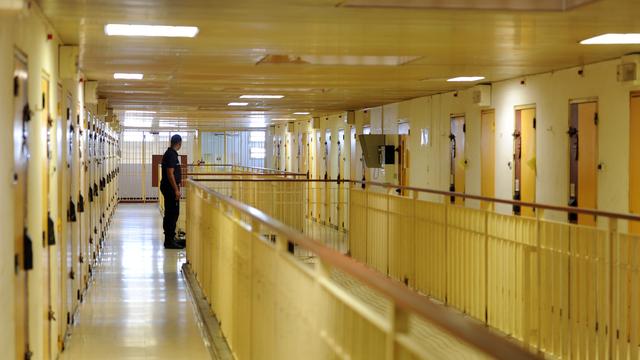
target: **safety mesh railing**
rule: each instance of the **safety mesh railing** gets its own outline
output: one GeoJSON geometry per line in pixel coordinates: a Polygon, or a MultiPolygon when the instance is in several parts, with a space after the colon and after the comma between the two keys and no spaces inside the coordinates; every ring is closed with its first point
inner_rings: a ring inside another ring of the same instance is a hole
{"type": "Polygon", "coordinates": [[[399,197],[391,186],[368,184],[368,190],[351,187],[349,209],[349,246],[353,257],[425,294],[465,313],[525,343],[533,349],[558,358],[591,358],[638,359],[640,312],[638,271],[640,262],[639,236],[618,231],[618,223],[624,220],[640,221],[634,216],[577,209],[570,209],[534,204],[524,204],[536,209],[535,219],[449,204],[451,193],[437,192],[443,201],[437,202],[418,199],[422,189],[413,189],[413,197],[399,197]],[[597,227],[551,221],[544,218],[544,209],[594,215],[608,220],[608,227],[597,227]],[[377,186],[389,191],[371,191],[377,186]]]}
{"type": "Polygon", "coordinates": [[[483,326],[421,296],[398,283],[315,241],[258,210],[192,180],[187,185],[187,226],[189,237],[187,244],[187,258],[196,277],[221,325],[223,334],[237,359],[327,359],[331,358],[372,359],[424,359],[437,358],[470,359],[490,357],[509,359],[534,358],[531,354],[502,337],[493,334],[483,326]],[[290,252],[290,242],[315,255],[314,261],[302,261],[290,252]]]}

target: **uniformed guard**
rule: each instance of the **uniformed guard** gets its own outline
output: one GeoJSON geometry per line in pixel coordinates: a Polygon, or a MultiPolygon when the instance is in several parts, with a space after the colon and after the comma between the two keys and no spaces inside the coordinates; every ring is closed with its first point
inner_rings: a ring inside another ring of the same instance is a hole
{"type": "Polygon", "coordinates": [[[182,140],[180,135],[176,134],[171,137],[170,146],[163,155],[162,162],[162,178],[160,186],[161,191],[164,198],[164,213],[163,226],[165,238],[164,243],[165,249],[182,249],[186,246],[184,242],[180,242],[175,239],[176,231],[176,225],[179,215],[181,174],[181,170],[178,152],[181,148],[182,140]]]}

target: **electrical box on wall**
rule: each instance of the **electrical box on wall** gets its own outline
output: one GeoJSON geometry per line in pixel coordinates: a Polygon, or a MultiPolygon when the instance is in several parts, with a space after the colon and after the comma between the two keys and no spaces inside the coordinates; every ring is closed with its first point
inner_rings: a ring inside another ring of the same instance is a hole
{"type": "Polygon", "coordinates": [[[346,117],[346,123],[349,125],[354,125],[356,124],[355,117],[355,111],[348,111],[346,117]]]}
{"type": "Polygon", "coordinates": [[[90,104],[98,104],[97,91],[98,82],[96,81],[86,81],[85,84],[84,93],[84,97],[85,103],[90,104]]]}
{"type": "Polygon", "coordinates": [[[471,89],[472,93],[472,97],[473,103],[479,106],[485,107],[486,106],[491,106],[491,85],[477,85],[471,89]]]}
{"type": "Polygon", "coordinates": [[[75,79],[78,73],[79,69],[79,50],[78,46],[61,46],[59,50],[59,57],[60,77],[63,79],[75,79]]]}
{"type": "Polygon", "coordinates": [[[617,67],[617,80],[626,84],[631,85],[640,85],[640,54],[633,54],[621,57],[621,63],[617,67]]]}

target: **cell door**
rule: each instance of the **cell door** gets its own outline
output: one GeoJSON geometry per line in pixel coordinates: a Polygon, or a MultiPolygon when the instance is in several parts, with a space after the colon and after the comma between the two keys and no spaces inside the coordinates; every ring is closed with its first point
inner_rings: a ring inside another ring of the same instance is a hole
{"type": "Polygon", "coordinates": [[[43,291],[44,297],[43,302],[44,308],[42,313],[44,317],[44,346],[43,348],[45,352],[43,357],[45,360],[51,358],[51,350],[52,318],[52,303],[51,299],[52,291],[51,281],[52,271],[52,260],[51,249],[48,245],[48,241],[50,234],[53,229],[49,227],[49,220],[51,215],[50,186],[50,179],[53,175],[51,169],[51,129],[52,123],[50,111],[50,84],[48,76],[43,76],[41,80],[41,99],[42,116],[41,120],[47,130],[46,153],[46,157],[43,164],[45,175],[42,180],[43,196],[43,204],[42,225],[44,230],[43,249],[43,266],[44,272],[43,291]]]}
{"type": "MultiPolygon", "coordinates": [[[[319,129],[316,133],[316,146],[315,159],[316,157],[315,165],[315,169],[316,179],[324,179],[324,171],[322,167],[323,161],[323,157],[322,152],[323,146],[322,135],[319,129]]],[[[321,221],[321,203],[322,191],[324,184],[315,181],[314,185],[315,191],[314,197],[315,207],[315,216],[316,220],[321,221]]]]}
{"type": "Polygon", "coordinates": [[[296,149],[297,147],[297,167],[296,172],[300,173],[304,172],[303,167],[304,169],[304,150],[303,139],[304,137],[302,133],[298,134],[296,149]]]}
{"type": "MultiPolygon", "coordinates": [[[[597,102],[570,103],[569,129],[568,133],[570,146],[569,151],[570,160],[569,165],[570,178],[569,187],[569,206],[597,209],[597,190],[598,136],[597,125],[598,119],[597,102]]],[[[596,225],[596,216],[570,213],[569,218],[570,222],[582,225],[596,225]]]]}
{"type": "Polygon", "coordinates": [[[14,289],[15,313],[15,336],[16,358],[23,359],[29,351],[28,336],[28,306],[27,271],[32,268],[33,255],[32,248],[33,244],[29,236],[27,226],[28,203],[27,192],[28,161],[29,157],[28,141],[28,123],[30,116],[27,87],[28,81],[28,71],[26,57],[20,53],[16,53],[14,59],[14,97],[13,148],[14,157],[13,172],[13,188],[12,186],[14,217],[14,240],[16,267],[14,289]]]}
{"type": "Polygon", "coordinates": [[[350,147],[350,162],[349,166],[350,172],[350,179],[353,179],[352,180],[357,178],[356,171],[356,161],[357,157],[356,136],[357,138],[356,132],[356,128],[352,127],[350,131],[350,142],[349,140],[350,147]]]}
{"type": "MultiPolygon", "coordinates": [[[[331,208],[332,199],[332,195],[330,189],[331,187],[329,183],[325,182],[324,181],[322,194],[323,212],[321,217],[324,224],[331,224],[332,206],[331,208]]],[[[323,156],[324,176],[324,180],[329,180],[332,172],[330,168],[331,164],[330,158],[331,152],[331,130],[326,128],[324,140],[323,156]]]]}
{"type": "MultiPolygon", "coordinates": [[[[398,150],[398,185],[405,187],[409,185],[409,140],[410,132],[409,123],[399,123],[398,150]]],[[[400,195],[407,195],[407,191],[402,189],[399,191],[400,195]]]]}
{"type": "MultiPolygon", "coordinates": [[[[514,200],[518,200],[531,203],[535,202],[536,196],[536,125],[535,108],[516,109],[514,140],[514,164],[515,168],[514,175],[514,200]]],[[[514,214],[532,217],[535,215],[533,208],[526,207],[521,209],[519,206],[514,206],[514,214]]]]}
{"type": "MultiPolygon", "coordinates": [[[[338,150],[338,173],[336,178],[340,180],[347,178],[346,173],[347,169],[346,167],[347,155],[345,149],[345,129],[339,129],[338,134],[338,140],[337,144],[338,150]]],[[[345,228],[345,208],[346,195],[345,193],[346,183],[337,182],[337,205],[336,224],[340,230],[345,228]]]]}
{"type": "Polygon", "coordinates": [[[62,199],[70,205],[67,214],[68,227],[65,250],[66,252],[65,257],[60,260],[66,263],[65,271],[63,273],[63,278],[66,278],[66,286],[63,290],[66,299],[67,319],[68,324],[72,322],[72,315],[75,307],[74,300],[75,287],[74,286],[75,281],[73,280],[77,271],[74,267],[73,254],[77,253],[74,246],[77,242],[74,235],[76,230],[78,214],[76,205],[73,200],[74,192],[74,169],[75,171],[74,160],[75,156],[74,149],[75,128],[73,122],[75,118],[73,110],[72,97],[68,95],[65,101],[64,115],[66,119],[67,142],[66,159],[66,185],[68,188],[67,194],[69,199],[62,199]]]}
{"type": "MultiPolygon", "coordinates": [[[[465,154],[465,136],[466,128],[464,116],[451,116],[450,121],[450,125],[451,129],[449,138],[450,142],[450,191],[454,192],[463,193],[465,192],[465,169],[466,165],[465,154]]],[[[464,198],[451,196],[451,202],[460,205],[464,204],[464,198]]]]}
{"type": "MultiPolygon", "coordinates": [[[[629,184],[629,196],[630,212],[634,214],[640,214],[640,142],[637,137],[640,132],[640,92],[635,92],[631,94],[630,101],[630,129],[629,133],[630,139],[629,145],[630,143],[629,184]]],[[[636,234],[640,234],[640,222],[629,222],[629,231],[636,234]]]]}
{"type": "MultiPolygon", "coordinates": [[[[486,110],[481,113],[481,192],[482,196],[494,198],[495,194],[495,110],[486,110]]],[[[490,209],[493,203],[489,202],[483,202],[481,206],[485,209],[490,209]]]]}

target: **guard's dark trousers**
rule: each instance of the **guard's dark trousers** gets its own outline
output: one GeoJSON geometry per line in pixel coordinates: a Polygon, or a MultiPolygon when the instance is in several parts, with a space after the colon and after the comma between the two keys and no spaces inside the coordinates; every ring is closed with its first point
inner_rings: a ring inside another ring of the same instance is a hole
{"type": "Polygon", "coordinates": [[[161,191],[164,198],[164,211],[163,226],[165,237],[165,243],[172,243],[174,240],[176,232],[176,225],[179,215],[179,199],[176,199],[175,193],[170,186],[166,187],[161,187],[161,191]]]}

